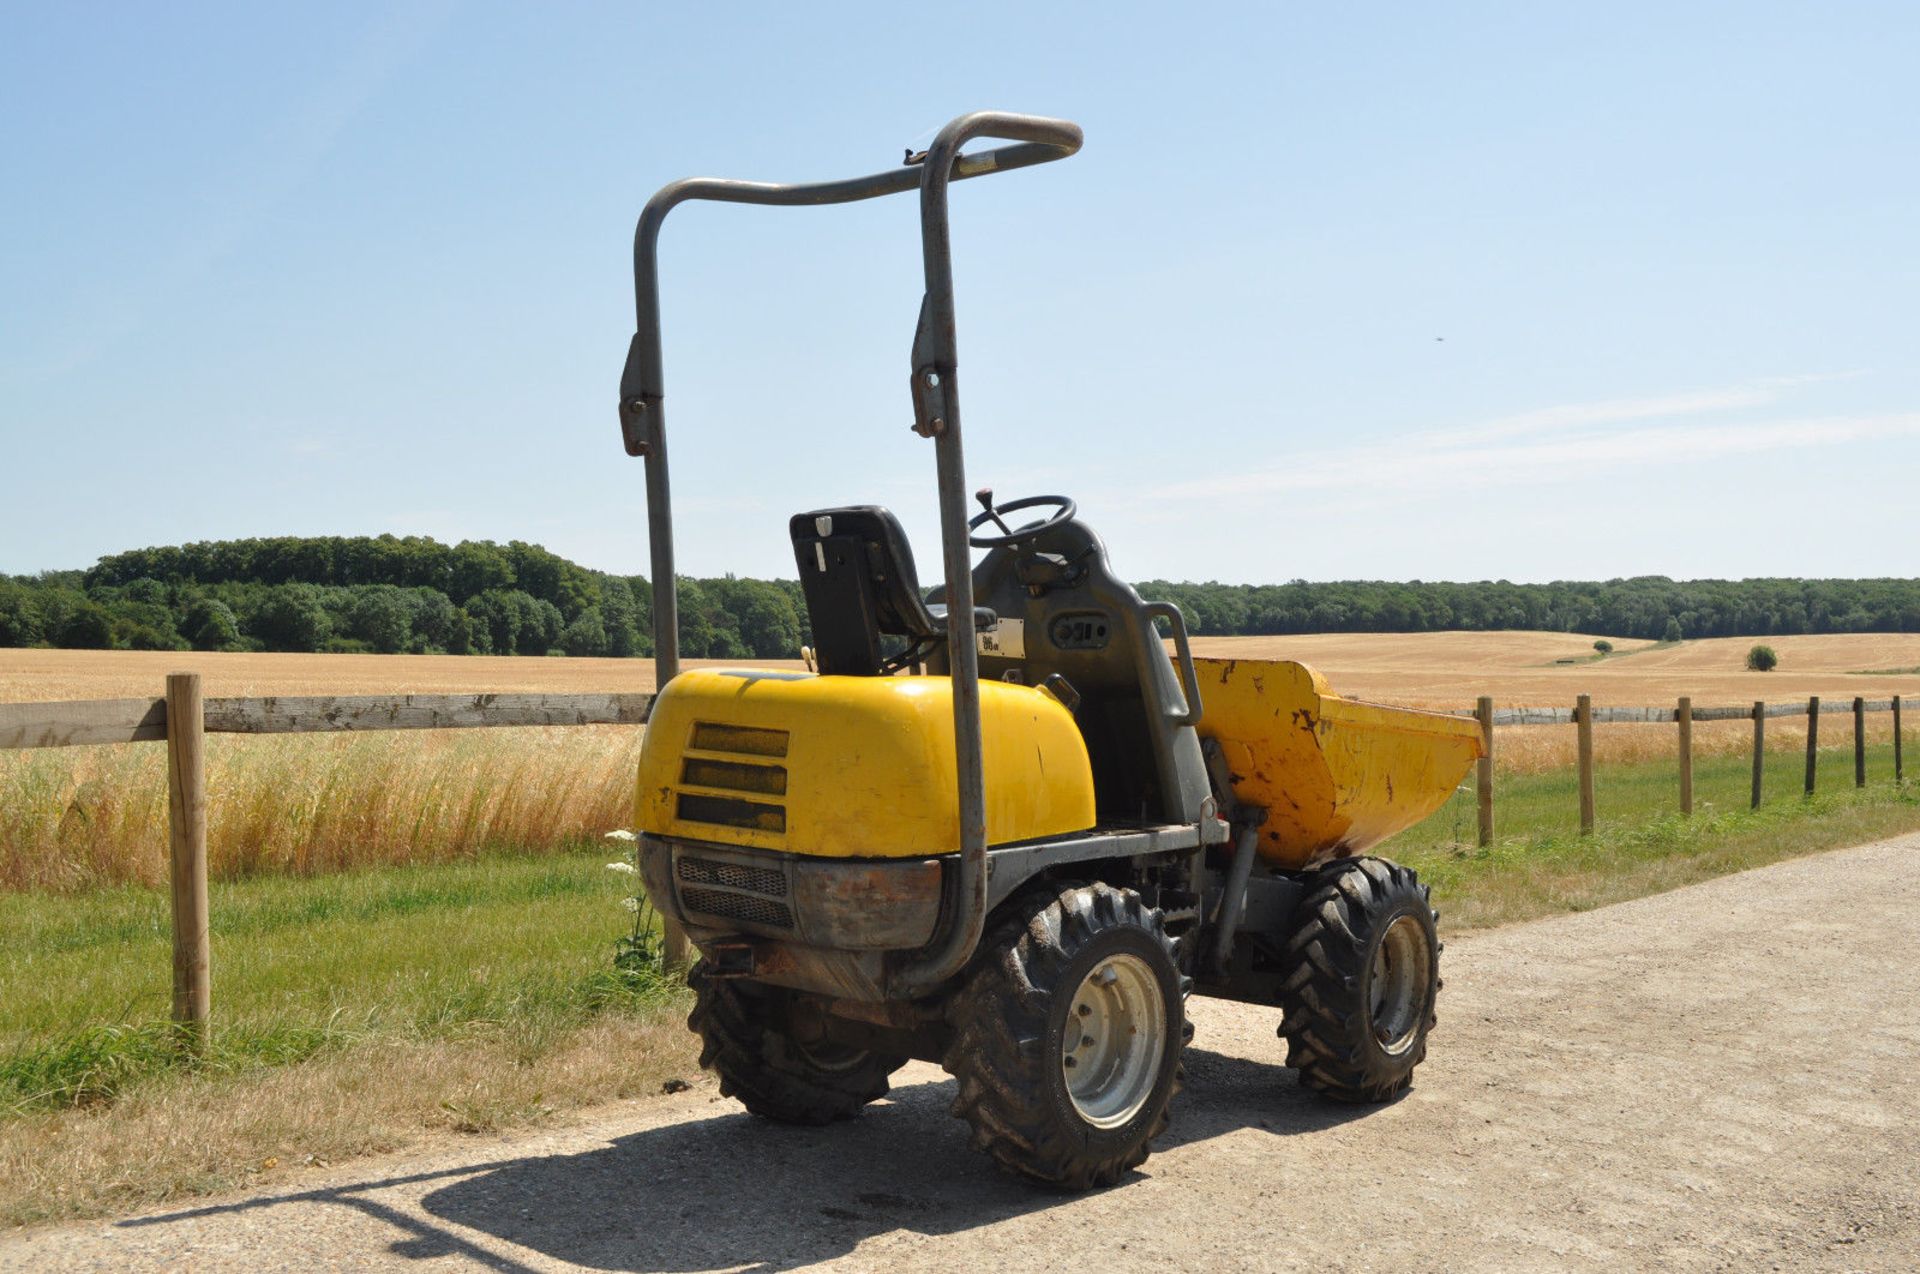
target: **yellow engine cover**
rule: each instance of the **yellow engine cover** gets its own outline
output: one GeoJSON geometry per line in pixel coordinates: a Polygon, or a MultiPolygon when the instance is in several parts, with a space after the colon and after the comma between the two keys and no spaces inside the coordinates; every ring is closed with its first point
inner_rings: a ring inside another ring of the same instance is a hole
{"type": "MultiPolygon", "coordinates": [[[[830,857],[914,857],[958,851],[959,832],[951,683],[946,677],[856,677],[712,669],[683,672],[672,679],[653,704],[639,763],[636,827],[646,833],[830,857]]],[[[994,845],[1089,829],[1095,821],[1094,787],[1085,744],[1071,714],[1049,694],[1031,687],[984,681],[980,687],[987,837],[994,845]]]]}

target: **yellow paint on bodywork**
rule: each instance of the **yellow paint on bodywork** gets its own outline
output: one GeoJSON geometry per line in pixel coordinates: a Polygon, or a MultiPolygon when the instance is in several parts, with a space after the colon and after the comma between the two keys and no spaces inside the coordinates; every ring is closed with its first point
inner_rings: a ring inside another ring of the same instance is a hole
{"type": "MultiPolygon", "coordinates": [[[[956,852],[960,844],[950,680],[944,677],[848,677],[701,669],[676,675],[653,704],[639,765],[636,827],[654,834],[829,857],[901,857],[956,852]]],[[[1000,844],[1086,830],[1095,822],[1093,783],[1085,744],[1071,714],[1052,696],[1036,688],[984,681],[980,687],[988,843],[1000,844]]]]}
{"type": "Polygon", "coordinates": [[[1203,706],[1199,734],[1219,740],[1237,799],[1269,810],[1258,844],[1262,856],[1277,865],[1298,869],[1327,858],[1358,854],[1429,816],[1445,802],[1481,753],[1480,728],[1476,720],[1342,699],[1311,667],[1288,661],[1196,659],[1203,706]]]}

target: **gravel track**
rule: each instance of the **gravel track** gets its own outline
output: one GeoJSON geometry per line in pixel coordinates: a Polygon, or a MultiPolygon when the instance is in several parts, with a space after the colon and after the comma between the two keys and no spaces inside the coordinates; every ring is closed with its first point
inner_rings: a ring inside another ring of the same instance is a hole
{"type": "Polygon", "coordinates": [[[1920,836],[1793,861],[1622,905],[1459,938],[1448,945],[1439,1031],[1413,1094],[1383,1109],[1331,1107],[1299,1091],[1273,1034],[1276,1012],[1196,999],[1196,1038],[1172,1128],[1144,1169],[1114,1189],[1077,1198],[1032,1191],[965,1150],[964,1129],[944,1113],[952,1088],[935,1068],[916,1064],[900,1075],[893,1098],[833,1130],[789,1130],[753,1121],[703,1079],[685,1094],[608,1108],[564,1129],[476,1140],[323,1170],[272,1193],[0,1238],[0,1267],[28,1269],[587,1268],[615,1270],[787,1269],[830,1261],[854,1269],[1236,1270],[1243,1269],[1755,1269],[1912,1270],[1920,1265],[1920,961],[1913,956],[1920,905],[1920,836]]]}

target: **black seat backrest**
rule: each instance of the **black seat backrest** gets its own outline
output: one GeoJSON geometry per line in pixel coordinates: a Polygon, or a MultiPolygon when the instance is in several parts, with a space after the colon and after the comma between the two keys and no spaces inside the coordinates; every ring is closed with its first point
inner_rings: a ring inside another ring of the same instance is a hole
{"type": "Polygon", "coordinates": [[[922,599],[911,550],[898,520],[883,506],[859,506],[796,514],[790,521],[790,533],[811,625],[816,666],[822,674],[873,676],[883,671],[882,634],[891,634],[922,643],[944,635],[944,626],[936,623],[922,599]]]}

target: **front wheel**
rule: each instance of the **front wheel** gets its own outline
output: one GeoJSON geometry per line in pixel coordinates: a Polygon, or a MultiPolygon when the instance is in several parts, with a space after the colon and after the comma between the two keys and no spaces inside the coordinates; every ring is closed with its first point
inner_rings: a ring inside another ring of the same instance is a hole
{"type": "Polygon", "coordinates": [[[1160,916],[1134,892],[1096,883],[1030,891],[1009,904],[1004,920],[981,944],[975,963],[950,1012],[956,1033],[943,1065],[960,1083],[951,1112],[971,1125],[973,1145],[1016,1174],[1071,1190],[1106,1185],[1146,1159],[1152,1139],[1166,1126],[1168,1106],[1179,1085],[1181,1053],[1187,1036],[1181,979],[1160,916]]]}
{"type": "Polygon", "coordinates": [[[1428,892],[1411,869],[1375,857],[1341,861],[1325,869],[1297,913],[1299,919],[1287,945],[1282,997],[1284,1019],[1278,1031],[1289,1042],[1288,1065],[1297,1069],[1302,1084],[1332,1099],[1351,1102],[1385,1102],[1410,1088],[1413,1070],[1425,1056],[1427,1033],[1435,1026],[1441,948],[1428,892]]]}

